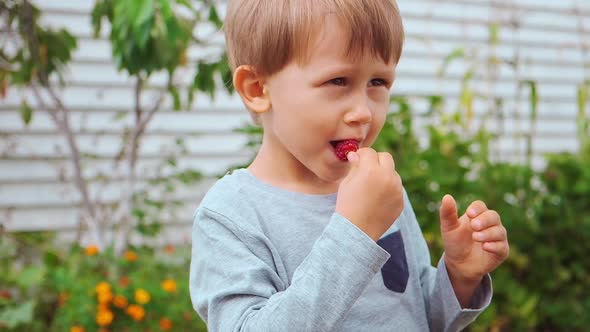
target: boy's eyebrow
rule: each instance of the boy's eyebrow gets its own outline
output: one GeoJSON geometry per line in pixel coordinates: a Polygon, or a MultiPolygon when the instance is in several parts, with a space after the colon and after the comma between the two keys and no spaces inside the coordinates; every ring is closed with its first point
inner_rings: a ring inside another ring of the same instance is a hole
{"type": "MultiPolygon", "coordinates": [[[[326,66],[325,69],[318,70],[318,74],[324,76],[330,76],[339,74],[344,73],[349,73],[355,71],[355,65],[349,64],[351,65],[337,65],[330,67],[326,66]]],[[[395,78],[395,67],[393,68],[387,67],[387,69],[379,69],[375,71],[375,74],[379,76],[383,76],[395,78]]]]}

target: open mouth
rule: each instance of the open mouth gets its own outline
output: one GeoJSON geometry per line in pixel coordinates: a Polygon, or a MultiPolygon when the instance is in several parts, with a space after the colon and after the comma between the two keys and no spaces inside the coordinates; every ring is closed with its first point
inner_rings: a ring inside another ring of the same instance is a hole
{"type": "Polygon", "coordinates": [[[334,151],[338,159],[342,161],[348,161],[347,156],[349,152],[357,151],[359,147],[359,141],[355,139],[346,139],[344,140],[338,140],[330,141],[330,143],[334,149],[334,151]]]}

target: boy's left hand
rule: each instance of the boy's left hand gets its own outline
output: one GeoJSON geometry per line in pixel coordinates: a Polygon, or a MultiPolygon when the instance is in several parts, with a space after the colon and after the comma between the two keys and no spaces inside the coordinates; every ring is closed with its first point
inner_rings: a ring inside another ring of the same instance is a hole
{"type": "Polygon", "coordinates": [[[488,209],[483,201],[475,201],[467,208],[467,212],[459,218],[456,203],[452,196],[447,195],[443,198],[440,210],[441,231],[445,252],[445,262],[447,268],[464,280],[480,280],[483,276],[492,271],[508,257],[509,249],[506,230],[502,224],[500,217],[496,211],[488,209]]]}

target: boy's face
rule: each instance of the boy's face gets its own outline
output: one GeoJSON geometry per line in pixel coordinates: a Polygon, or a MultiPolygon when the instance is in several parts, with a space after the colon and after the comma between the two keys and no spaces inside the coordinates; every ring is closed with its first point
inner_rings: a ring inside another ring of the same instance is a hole
{"type": "Polygon", "coordinates": [[[346,56],[348,37],[338,21],[332,14],[325,19],[325,24],[316,41],[311,44],[309,60],[302,66],[293,61],[277,73],[269,77],[266,82],[272,110],[262,116],[265,133],[265,147],[272,156],[273,164],[281,168],[281,172],[292,179],[305,179],[308,185],[333,185],[332,190],[336,189],[339,182],[348,173],[349,163],[339,160],[335,154],[334,143],[347,139],[359,140],[359,147],[370,147],[384,124],[389,103],[389,91],[394,80],[395,62],[386,63],[379,57],[374,57],[368,52],[355,61],[346,56]]]}

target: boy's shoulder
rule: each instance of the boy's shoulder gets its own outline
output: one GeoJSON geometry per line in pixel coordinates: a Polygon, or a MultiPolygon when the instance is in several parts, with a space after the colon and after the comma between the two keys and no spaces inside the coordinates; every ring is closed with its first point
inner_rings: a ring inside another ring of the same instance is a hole
{"type": "Polygon", "coordinates": [[[201,201],[200,206],[211,207],[217,206],[221,203],[227,203],[237,199],[243,198],[246,194],[247,188],[246,179],[242,170],[235,170],[227,173],[213,184],[209,189],[201,201]]]}
{"type": "Polygon", "coordinates": [[[199,205],[199,209],[206,209],[225,216],[230,219],[236,219],[253,209],[254,203],[260,201],[256,198],[259,194],[256,189],[250,181],[247,173],[248,171],[244,169],[237,169],[228,173],[214,183],[204,196],[199,205]]]}

